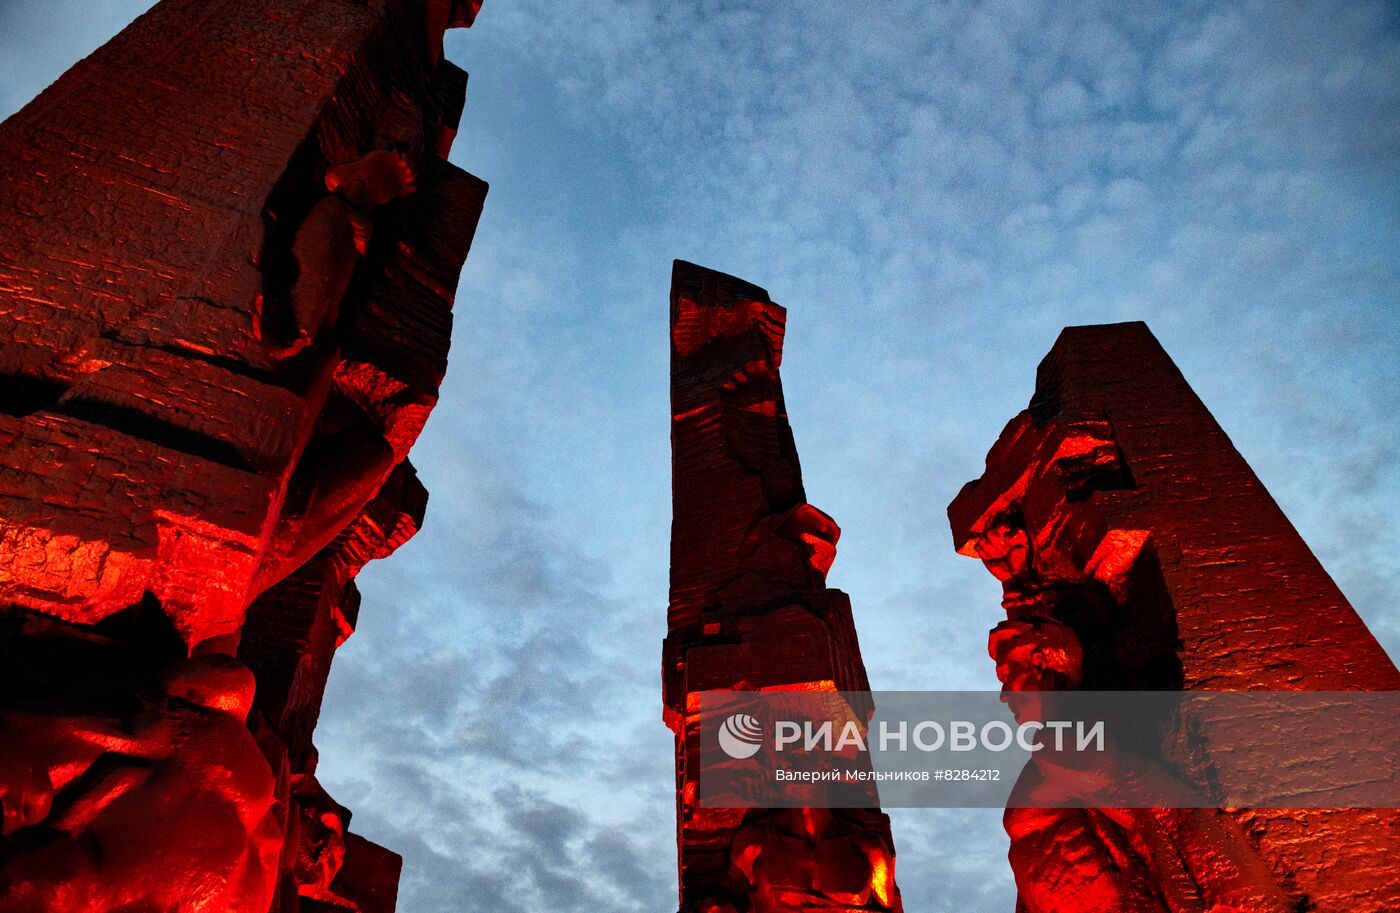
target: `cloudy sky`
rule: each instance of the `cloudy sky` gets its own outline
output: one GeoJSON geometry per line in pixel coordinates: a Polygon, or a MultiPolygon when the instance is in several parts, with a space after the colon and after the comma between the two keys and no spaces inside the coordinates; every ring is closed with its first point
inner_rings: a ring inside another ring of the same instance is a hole
{"type": "MultiPolygon", "coordinates": [[[[662,911],[675,908],[671,741],[660,719],[659,652],[665,621],[669,495],[666,319],[670,260],[684,257],[762,284],[790,313],[783,377],[810,498],[844,528],[831,583],[851,592],[870,678],[876,689],[995,688],[984,635],[999,616],[995,581],[950,548],[943,508],[1032,389],[1035,366],[1063,325],[1145,319],[1393,656],[1400,655],[1400,522],[1395,513],[1400,416],[1400,11],[1386,3],[850,3],[490,0],[474,30],[452,34],[448,54],[472,73],[468,110],[453,158],[493,188],[458,295],[456,336],[443,401],[412,457],[433,494],[426,529],[394,557],[364,571],[362,627],[338,656],[318,737],[324,782],[355,811],[355,829],[404,853],[403,911],[662,911]]],[[[913,810],[894,813],[901,885],[909,911],[1011,913],[1013,899],[998,812],[913,810]]],[[[0,112],[7,115],[150,4],[139,0],[0,0],[0,112]]]]}

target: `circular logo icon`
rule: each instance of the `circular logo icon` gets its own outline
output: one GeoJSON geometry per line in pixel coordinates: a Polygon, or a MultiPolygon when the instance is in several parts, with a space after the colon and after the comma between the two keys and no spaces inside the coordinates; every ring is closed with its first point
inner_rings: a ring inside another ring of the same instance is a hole
{"type": "Polygon", "coordinates": [[[740,760],[751,758],[758,752],[762,742],[762,726],[755,717],[742,713],[735,713],[728,717],[721,726],[718,733],[719,744],[725,753],[733,759],[740,760]]]}

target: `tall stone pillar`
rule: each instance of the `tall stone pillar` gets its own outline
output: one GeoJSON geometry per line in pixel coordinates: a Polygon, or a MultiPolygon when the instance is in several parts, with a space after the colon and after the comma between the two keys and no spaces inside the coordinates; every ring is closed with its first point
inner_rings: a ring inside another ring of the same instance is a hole
{"type": "Polygon", "coordinates": [[[699,807],[695,774],[699,765],[698,693],[709,690],[782,691],[869,691],[847,595],[824,585],[840,531],[831,518],[807,502],[779,378],[786,313],[764,290],[732,277],[677,260],[671,290],[671,375],[673,486],[670,601],[663,664],[665,720],[676,736],[681,909],[698,913],[765,912],[796,909],[901,911],[894,879],[894,850],[887,817],[877,809],[732,810],[699,807]]]}
{"type": "MultiPolygon", "coordinates": [[[[1042,363],[1029,407],[1009,423],[987,457],[985,474],[965,487],[948,509],[958,551],[979,558],[1002,583],[1006,619],[991,632],[990,649],[1006,690],[1400,690],[1400,674],[1144,323],[1068,328],[1042,363]]],[[[1138,911],[1297,910],[1379,913],[1400,908],[1400,812],[1382,809],[1275,809],[1094,811],[1019,809],[1007,812],[1012,861],[1022,902],[1029,913],[1123,909],[1138,911]]],[[[1211,763],[1207,739],[1195,760],[1208,780],[1211,763]]]]}
{"type": "Polygon", "coordinates": [[[163,0],[0,126],[0,876],[0,911],[215,910],[237,913],[393,910],[399,857],[345,831],[350,815],[318,786],[311,738],[334,649],[352,632],[359,603],[352,577],[365,562],[388,554],[417,530],[427,498],[406,456],[436,400],[450,341],[453,292],[483,204],[487,185],[445,161],[465,97],[466,73],[441,58],[444,29],[470,25],[480,4],[469,0],[163,0]]]}

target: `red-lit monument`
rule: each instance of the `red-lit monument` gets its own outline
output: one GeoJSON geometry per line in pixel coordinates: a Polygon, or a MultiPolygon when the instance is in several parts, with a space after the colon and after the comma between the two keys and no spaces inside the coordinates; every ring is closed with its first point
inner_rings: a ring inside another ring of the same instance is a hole
{"type": "MultiPolygon", "coordinates": [[[[0,913],[388,913],[394,909],[400,858],[346,830],[350,814],[318,785],[313,734],[333,654],[357,621],[356,572],[417,532],[428,497],[406,457],[436,401],[450,342],[453,294],[487,187],[446,160],[465,100],[466,74],[441,56],[444,29],[472,25],[480,0],[164,0],[0,127],[0,913]]],[[[1007,619],[992,630],[991,651],[1005,689],[1400,690],[1398,672],[1143,324],[1067,329],[1043,364],[1030,408],[1014,419],[949,511],[958,551],[980,558],[1002,583],[1007,619]]],[[[680,902],[684,913],[900,912],[889,820],[877,809],[714,809],[696,801],[701,691],[868,691],[848,597],[825,585],[840,530],[806,499],[779,381],[785,311],[747,282],[677,261],[671,295],[673,506],[670,601],[663,664],[665,720],[676,736],[680,902]]],[[[1024,913],[1386,913],[1400,908],[1400,812],[1374,809],[1014,809],[1005,817],[1024,913]]],[[[1211,767],[1209,738],[1183,764],[1211,767]]]]}
{"type": "Polygon", "coordinates": [[[783,691],[869,691],[847,595],[824,585],[840,531],[831,518],[807,502],[779,378],[786,313],[762,289],[726,275],[677,260],[671,289],[671,375],[673,486],[670,602],[662,665],[666,721],[676,736],[681,909],[687,913],[777,913],[781,911],[903,910],[894,880],[894,850],[887,817],[877,809],[734,810],[699,807],[694,771],[699,771],[699,693],[708,690],[783,691]]]}
{"type": "MultiPolygon", "coordinates": [[[[1400,674],[1144,324],[1067,328],[1041,365],[1031,406],[1011,421],[989,453],[984,476],[966,486],[948,509],[957,549],[982,561],[1003,586],[1006,619],[991,632],[990,649],[1005,690],[1400,690],[1400,674]]],[[[1149,913],[1296,913],[1301,910],[1370,913],[1400,910],[1400,812],[1389,809],[1228,809],[1012,809],[1005,815],[1021,908],[1028,913],[1086,913],[1115,910],[1149,913]]],[[[1193,755],[1172,760],[1193,767],[1194,782],[1212,780],[1209,729],[1196,733],[1193,755]]]]}
{"type": "Polygon", "coordinates": [[[466,73],[441,58],[444,29],[470,25],[480,3],[457,0],[164,0],[0,127],[0,629],[0,912],[125,911],[392,911],[399,857],[344,830],[350,815],[318,786],[312,737],[333,651],[353,630],[359,601],[352,577],[367,561],[387,555],[417,530],[427,497],[406,457],[437,397],[450,339],[452,297],[487,187],[445,160],[465,98],[466,73]]]}

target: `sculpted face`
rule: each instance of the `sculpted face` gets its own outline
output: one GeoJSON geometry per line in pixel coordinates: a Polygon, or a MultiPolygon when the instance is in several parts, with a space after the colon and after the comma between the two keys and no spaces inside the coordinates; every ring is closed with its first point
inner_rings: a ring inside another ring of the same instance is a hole
{"type": "Polygon", "coordinates": [[[1025,578],[1031,569],[1032,552],[1030,538],[1021,515],[1019,508],[1011,508],[999,514],[977,533],[972,543],[975,554],[993,576],[1002,583],[1025,578]]]}
{"type": "Polygon", "coordinates": [[[989,653],[996,663],[997,676],[1006,691],[1028,691],[1067,690],[1078,687],[1083,677],[1083,651],[1078,638],[1070,627],[1056,622],[1037,620],[1008,620],[997,625],[989,634],[989,653]]]}
{"type": "Polygon", "coordinates": [[[829,515],[809,504],[802,504],[787,515],[779,530],[784,536],[798,544],[805,554],[808,565],[819,574],[825,576],[834,562],[837,550],[836,545],[840,536],[840,528],[829,515]]]}

